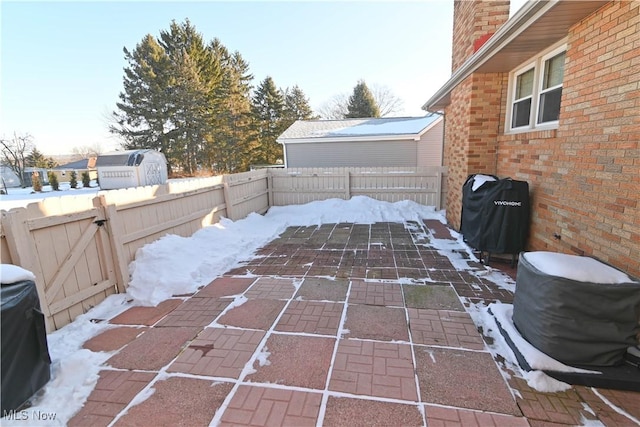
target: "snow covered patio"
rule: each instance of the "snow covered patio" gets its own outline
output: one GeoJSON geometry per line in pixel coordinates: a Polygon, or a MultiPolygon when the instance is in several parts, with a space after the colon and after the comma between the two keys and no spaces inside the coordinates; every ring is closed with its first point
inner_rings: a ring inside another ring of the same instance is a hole
{"type": "MultiPolygon", "coordinates": [[[[414,425],[442,426],[463,425],[633,425],[640,417],[639,393],[566,386],[538,372],[532,375],[520,372],[485,308],[492,302],[512,303],[515,272],[505,264],[492,264],[505,270],[482,266],[456,233],[445,227],[440,213],[410,202],[383,203],[357,197],[350,201],[330,201],[274,209],[264,216],[256,215],[236,222],[226,221],[186,239],[171,235],[143,248],[131,265],[132,283],[127,295],[116,295],[66,327],[48,336],[54,366],[51,382],[26,412],[32,425],[39,413],[57,413],[57,420],[41,423],[76,426],[124,425],[323,425],[327,426],[414,425]],[[215,246],[218,262],[206,251],[215,246]]],[[[2,425],[23,425],[24,421],[4,419],[2,425]]]]}

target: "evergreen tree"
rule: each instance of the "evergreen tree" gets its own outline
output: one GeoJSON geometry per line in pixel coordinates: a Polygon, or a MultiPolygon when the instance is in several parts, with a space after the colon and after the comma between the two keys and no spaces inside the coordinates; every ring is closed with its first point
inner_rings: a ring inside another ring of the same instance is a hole
{"type": "Polygon", "coordinates": [[[32,174],[31,178],[32,184],[32,188],[34,192],[41,192],[42,190],[42,183],[39,172],[35,171],[32,174]]]}
{"type": "Polygon", "coordinates": [[[213,144],[210,148],[209,157],[212,168],[216,173],[229,173],[247,171],[251,162],[252,149],[255,142],[250,94],[251,88],[250,82],[254,78],[249,72],[249,65],[237,51],[231,54],[221,43],[217,38],[211,44],[211,48],[219,59],[221,63],[222,75],[222,81],[216,92],[215,104],[218,112],[214,120],[213,144]]]}
{"type": "Polygon", "coordinates": [[[72,171],[70,175],[70,188],[74,188],[73,189],[77,188],[77,173],[76,171],[72,171]]]}
{"type": "Polygon", "coordinates": [[[47,171],[50,187],[55,191],[59,191],[59,183],[57,175],[53,172],[49,171],[48,173],[47,171]]]}
{"type": "Polygon", "coordinates": [[[113,113],[115,124],[110,127],[110,131],[121,136],[124,141],[123,148],[127,149],[146,148],[163,151],[170,165],[173,159],[170,152],[169,139],[167,134],[173,126],[171,120],[170,105],[168,101],[170,76],[169,70],[170,66],[169,58],[153,36],[147,34],[132,52],[124,47],[125,58],[129,65],[125,70],[125,75],[123,79],[124,90],[119,95],[120,101],[116,105],[118,110],[113,113]]]}
{"type": "Polygon", "coordinates": [[[124,90],[120,95],[121,102],[117,103],[118,111],[113,113],[117,124],[111,130],[125,139],[124,149],[151,148],[162,151],[172,168],[176,166],[189,175],[195,172],[208,145],[211,141],[214,95],[221,78],[219,61],[213,53],[204,43],[202,37],[188,21],[182,24],[172,23],[168,31],[161,31],[159,41],[150,35],[146,36],[133,52],[123,49],[129,65],[125,70],[124,90]]]}
{"type": "Polygon", "coordinates": [[[303,91],[296,85],[291,88],[287,88],[284,93],[285,107],[285,118],[288,123],[285,127],[285,129],[297,120],[306,120],[313,119],[314,117],[313,111],[309,104],[309,102],[303,91]]]}
{"type": "Polygon", "coordinates": [[[90,178],[90,174],[88,171],[84,171],[81,175],[81,179],[83,184],[83,187],[87,188],[90,187],[90,183],[91,179],[90,178]]]}
{"type": "Polygon", "coordinates": [[[48,169],[56,167],[58,164],[50,157],[45,157],[38,149],[34,147],[29,155],[26,156],[25,161],[27,167],[34,167],[48,169]]]}
{"type": "Polygon", "coordinates": [[[253,111],[255,122],[258,141],[258,145],[254,151],[253,161],[257,163],[270,164],[274,164],[283,158],[282,146],[275,141],[288,126],[285,117],[285,101],[283,92],[277,88],[271,77],[266,77],[257,88],[252,99],[253,111]]]}
{"type": "Polygon", "coordinates": [[[361,79],[355,87],[353,93],[350,97],[345,118],[361,118],[380,117],[380,110],[371,92],[368,88],[365,82],[361,79]]]}

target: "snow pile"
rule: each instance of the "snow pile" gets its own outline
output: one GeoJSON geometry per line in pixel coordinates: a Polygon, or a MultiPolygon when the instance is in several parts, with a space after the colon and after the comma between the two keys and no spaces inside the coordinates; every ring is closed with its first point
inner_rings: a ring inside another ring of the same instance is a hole
{"type": "Polygon", "coordinates": [[[561,277],[580,282],[585,282],[599,284],[616,284],[629,283],[633,282],[629,276],[623,272],[605,264],[595,259],[589,257],[542,251],[530,252],[523,254],[527,261],[540,271],[552,276],[561,277]]]}
{"type": "Polygon", "coordinates": [[[11,284],[23,281],[30,280],[36,280],[35,275],[31,272],[19,266],[14,265],[10,264],[0,264],[0,282],[3,284],[11,284]]]}
{"type": "Polygon", "coordinates": [[[473,180],[472,191],[475,191],[474,192],[482,186],[485,182],[489,182],[496,181],[496,178],[492,176],[479,174],[474,176],[473,180]]]}

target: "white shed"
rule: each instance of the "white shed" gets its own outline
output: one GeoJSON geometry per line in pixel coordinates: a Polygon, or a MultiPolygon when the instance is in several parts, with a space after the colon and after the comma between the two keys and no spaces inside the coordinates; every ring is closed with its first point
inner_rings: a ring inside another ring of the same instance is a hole
{"type": "Polygon", "coordinates": [[[285,167],[417,167],[442,166],[444,121],[441,115],[431,114],[423,117],[370,118],[335,120],[299,120],[293,123],[276,141],[284,146],[285,167]]]}
{"type": "Polygon", "coordinates": [[[121,188],[165,184],[168,178],[166,157],[161,152],[147,149],[135,150],[119,151],[98,155],[96,162],[99,184],[101,189],[117,189],[121,188]]]}

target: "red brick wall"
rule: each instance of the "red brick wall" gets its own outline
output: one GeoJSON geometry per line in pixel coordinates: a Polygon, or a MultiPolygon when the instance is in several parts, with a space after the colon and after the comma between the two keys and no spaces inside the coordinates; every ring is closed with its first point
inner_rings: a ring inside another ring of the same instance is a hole
{"type": "MultiPolygon", "coordinates": [[[[498,136],[497,174],[502,177],[508,176],[529,182],[532,196],[532,226],[528,249],[591,255],[622,269],[635,276],[640,276],[640,57],[640,2],[613,1],[572,28],[569,35],[561,111],[558,130],[498,136]]],[[[501,104],[507,105],[506,94],[501,104]]]]}

